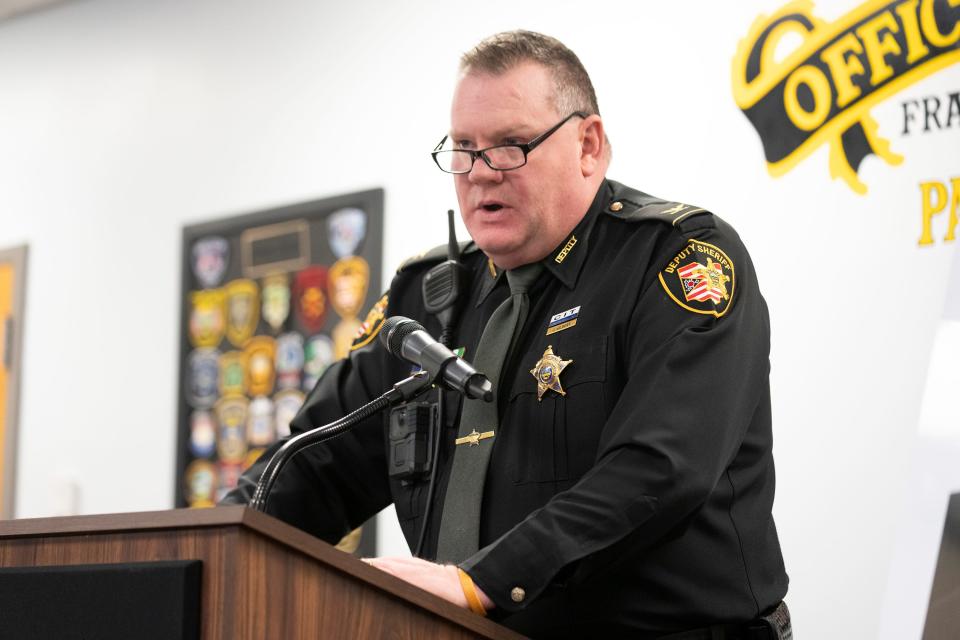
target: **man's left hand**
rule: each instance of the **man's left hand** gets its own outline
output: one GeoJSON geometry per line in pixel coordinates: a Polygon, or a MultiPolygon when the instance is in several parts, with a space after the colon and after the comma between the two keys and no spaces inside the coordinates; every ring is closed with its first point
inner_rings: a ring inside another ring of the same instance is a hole
{"type": "MultiPolygon", "coordinates": [[[[414,557],[386,557],[363,559],[369,564],[391,574],[462,608],[469,608],[466,598],[463,592],[455,565],[443,565],[434,563],[414,557]]],[[[492,601],[477,587],[478,595],[485,608],[490,609],[494,606],[492,601]]]]}

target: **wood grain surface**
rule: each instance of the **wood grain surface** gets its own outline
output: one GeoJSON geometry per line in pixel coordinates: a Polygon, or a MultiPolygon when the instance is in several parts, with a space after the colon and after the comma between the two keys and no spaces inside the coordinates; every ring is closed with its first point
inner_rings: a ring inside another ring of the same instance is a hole
{"type": "Polygon", "coordinates": [[[514,640],[523,636],[442,600],[370,566],[301,531],[264,514],[241,507],[222,507],[214,509],[172,511],[0,521],[0,567],[198,559],[202,561],[202,639],[213,640],[327,638],[454,639],[487,638],[514,640]]]}

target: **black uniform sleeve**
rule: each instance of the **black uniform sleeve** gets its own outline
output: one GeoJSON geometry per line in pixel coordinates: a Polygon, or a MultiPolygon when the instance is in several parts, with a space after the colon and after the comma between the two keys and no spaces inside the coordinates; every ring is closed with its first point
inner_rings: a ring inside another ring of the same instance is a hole
{"type": "MultiPolygon", "coordinates": [[[[333,544],[391,502],[385,457],[383,417],[376,414],[351,430],[325,443],[308,448],[291,459],[278,478],[268,501],[267,513],[333,544]]],[[[378,341],[372,340],[329,368],[309,395],[299,413],[291,423],[291,434],[295,435],[338,419],[379,395],[387,388],[385,354],[378,341]]],[[[258,480],[271,456],[286,440],[281,440],[268,449],[263,456],[242,475],[237,487],[222,500],[220,504],[247,504],[252,497],[258,480]]]]}
{"type": "Polygon", "coordinates": [[[659,273],[637,274],[636,302],[624,347],[628,352],[629,368],[626,385],[603,427],[595,465],[568,490],[563,492],[460,565],[498,606],[508,611],[520,611],[541,595],[564,568],[587,568],[603,551],[628,538],[631,549],[642,549],[654,544],[705,502],[736,454],[766,387],[769,370],[769,321],[750,261],[736,233],[721,221],[708,223],[682,233],[674,232],[664,246],[662,268],[694,239],[723,249],[737,271],[733,280],[725,285],[733,294],[727,310],[719,317],[685,308],[659,279],[659,273]]]}

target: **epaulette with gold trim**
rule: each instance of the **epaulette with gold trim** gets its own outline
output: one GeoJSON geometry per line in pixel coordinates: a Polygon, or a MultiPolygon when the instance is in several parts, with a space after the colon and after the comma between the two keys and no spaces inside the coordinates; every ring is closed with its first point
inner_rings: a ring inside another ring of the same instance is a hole
{"type": "MultiPolygon", "coordinates": [[[[448,244],[442,244],[422,253],[412,256],[403,261],[397,269],[397,274],[415,266],[433,263],[442,261],[446,259],[448,255],[448,244]]],[[[477,246],[471,241],[459,242],[459,248],[461,256],[471,253],[478,250],[477,246]]]]}
{"type": "Polygon", "coordinates": [[[613,188],[613,193],[610,197],[604,211],[617,218],[632,221],[657,220],[675,226],[687,219],[704,214],[711,214],[708,210],[698,206],[663,200],[609,180],[613,188]]]}

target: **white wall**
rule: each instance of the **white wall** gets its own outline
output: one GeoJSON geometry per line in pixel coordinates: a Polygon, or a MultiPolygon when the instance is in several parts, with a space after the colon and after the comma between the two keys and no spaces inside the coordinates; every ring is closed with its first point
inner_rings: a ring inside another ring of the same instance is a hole
{"type": "MultiPolygon", "coordinates": [[[[386,266],[444,239],[443,212],[456,204],[451,185],[426,154],[445,131],[457,55],[481,37],[520,26],[554,34],[578,53],[594,79],[615,156],[610,176],[653,193],[710,207],[738,227],[753,255],[772,314],[774,339],[772,355],[778,494],[775,510],[791,584],[789,600],[801,638],[865,638],[877,636],[897,522],[908,507],[907,480],[933,335],[941,315],[952,244],[919,248],[919,180],[957,176],[958,129],[910,137],[900,137],[900,99],[960,89],[957,64],[909,88],[871,110],[882,132],[907,159],[899,168],[869,157],[860,174],[871,190],[863,197],[830,178],[825,146],[779,180],[766,174],[758,137],[732,100],[729,71],[736,45],[759,14],[781,8],[781,0],[730,3],[488,2],[480,6],[434,3],[87,0],[0,24],[0,247],[28,242],[30,255],[17,491],[18,517],[50,515],[62,510],[65,486],[78,486],[82,513],[170,508],[173,501],[179,305],[179,244],[182,225],[375,186],[386,188],[386,266]]],[[[818,2],[817,15],[831,21],[859,2],[818,2]]],[[[401,544],[394,529],[385,547],[395,551],[401,544]]]]}
{"type": "Polygon", "coordinates": [[[956,252],[950,269],[947,300],[935,335],[922,402],[915,445],[902,454],[914,461],[906,489],[909,499],[897,529],[897,539],[893,551],[881,620],[881,640],[896,640],[913,636],[913,631],[923,627],[927,604],[930,600],[933,580],[937,567],[941,541],[948,537],[944,528],[949,496],[960,491],[960,407],[957,401],[957,390],[960,386],[960,370],[957,366],[957,356],[960,352],[960,252],[956,252]]]}

